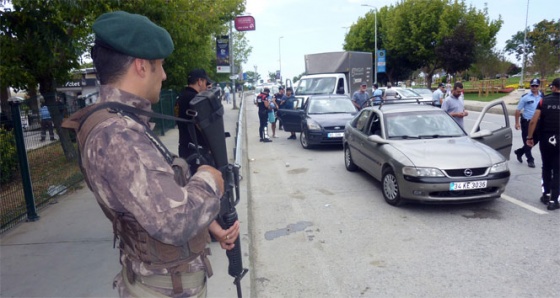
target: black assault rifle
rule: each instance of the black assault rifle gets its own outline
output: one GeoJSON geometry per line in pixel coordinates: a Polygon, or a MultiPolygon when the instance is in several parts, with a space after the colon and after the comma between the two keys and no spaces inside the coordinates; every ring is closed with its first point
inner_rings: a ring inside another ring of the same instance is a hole
{"type": "MultiPolygon", "coordinates": [[[[238,219],[238,215],[235,207],[238,203],[240,199],[240,191],[239,186],[240,176],[239,171],[241,166],[228,163],[227,149],[225,139],[231,135],[225,132],[223,120],[224,109],[219,98],[219,88],[211,91],[205,91],[198,94],[189,104],[187,115],[194,120],[194,124],[189,123],[189,133],[193,142],[193,146],[196,153],[186,159],[192,169],[204,164],[210,165],[221,171],[224,181],[224,194],[221,200],[221,206],[219,215],[217,219],[223,229],[229,229],[238,219]]],[[[230,276],[234,277],[234,283],[237,288],[237,294],[239,298],[243,297],[242,296],[240,281],[248,271],[242,264],[242,257],[240,241],[240,236],[235,241],[234,249],[226,251],[229,262],[228,272],[230,276]]]]}

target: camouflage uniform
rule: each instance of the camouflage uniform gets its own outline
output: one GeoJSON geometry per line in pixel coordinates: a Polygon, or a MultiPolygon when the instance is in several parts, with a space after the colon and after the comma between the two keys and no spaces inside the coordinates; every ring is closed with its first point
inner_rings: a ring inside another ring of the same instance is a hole
{"type": "MultiPolygon", "coordinates": [[[[219,212],[219,199],[222,195],[223,181],[218,171],[208,167],[202,168],[192,176],[185,187],[179,186],[174,179],[174,171],[146,134],[146,127],[127,116],[120,115],[106,120],[93,128],[85,141],[81,154],[83,168],[89,184],[99,203],[109,207],[112,211],[131,214],[147,233],[156,240],[178,247],[185,246],[188,240],[201,231],[206,229],[219,212]]],[[[147,100],[109,86],[101,86],[99,102],[118,102],[151,112],[151,103],[147,100]]],[[[154,269],[123,249],[121,242],[121,264],[129,264],[134,274],[140,278],[149,276],[169,274],[165,268],[154,269]]],[[[167,296],[188,297],[200,291],[200,288],[185,288],[183,293],[177,296],[173,294],[171,289],[151,288],[167,296]]],[[[118,288],[120,296],[131,296],[123,282],[123,274],[119,273],[115,279],[115,284],[118,288]]],[[[202,258],[198,257],[189,264],[189,272],[204,270],[206,266],[202,258]]],[[[148,122],[148,116],[137,116],[143,121],[148,122]]]]}

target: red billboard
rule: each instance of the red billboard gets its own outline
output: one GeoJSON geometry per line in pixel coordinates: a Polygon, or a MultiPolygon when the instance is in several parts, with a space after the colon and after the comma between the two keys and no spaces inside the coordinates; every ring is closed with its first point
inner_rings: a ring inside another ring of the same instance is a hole
{"type": "Polygon", "coordinates": [[[256,29],[255,26],[255,20],[253,16],[238,16],[237,18],[236,16],[234,23],[235,23],[235,27],[237,31],[251,31],[256,29]]]}

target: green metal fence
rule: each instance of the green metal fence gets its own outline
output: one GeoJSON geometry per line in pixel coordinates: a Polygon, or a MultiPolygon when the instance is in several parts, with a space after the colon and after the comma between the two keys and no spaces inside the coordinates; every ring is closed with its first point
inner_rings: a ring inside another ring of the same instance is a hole
{"type": "MultiPolygon", "coordinates": [[[[163,90],[160,94],[160,101],[156,104],[152,105],[152,109],[155,113],[159,113],[172,116],[175,114],[174,109],[178,93],[173,90],[163,90]]],[[[156,127],[154,129],[155,132],[164,135],[165,131],[174,128],[176,124],[175,121],[170,120],[158,119],[154,118],[150,121],[156,123],[156,127]]]]}
{"type": "MultiPolygon", "coordinates": [[[[66,160],[66,159],[55,131],[53,141],[48,134],[44,141],[41,141],[41,128],[31,124],[23,133],[29,168],[29,173],[32,183],[32,192],[35,199],[35,205],[38,210],[57,195],[65,192],[83,179],[82,175],[76,162],[66,160]]],[[[0,233],[1,233],[26,219],[26,204],[22,180],[21,170],[16,154],[15,159],[4,159],[4,153],[0,165],[11,168],[11,172],[3,177],[0,184],[0,233]]],[[[15,137],[12,130],[8,131],[1,129],[0,134],[2,151],[9,152],[15,150],[15,137]]]]}
{"type": "MultiPolygon", "coordinates": [[[[49,203],[57,201],[52,199],[74,187],[83,180],[83,176],[76,161],[67,161],[55,129],[53,141],[47,131],[45,141],[41,141],[41,127],[39,119],[28,104],[24,101],[21,116],[27,122],[23,132],[24,139],[36,208],[40,210],[49,203]]],[[[26,219],[26,205],[22,179],[15,144],[15,137],[9,122],[10,117],[6,117],[1,125],[9,129],[0,129],[0,168],[7,167],[0,175],[0,234],[26,219]]],[[[174,115],[174,107],[178,92],[170,90],[161,91],[159,103],[151,106],[154,112],[169,115],[174,115]]],[[[163,135],[165,131],[175,127],[175,122],[170,120],[152,119],[156,124],[155,132],[163,135]]],[[[66,105],[66,117],[80,108],[73,105],[66,105]]],[[[7,111],[2,111],[4,117],[7,111]]]]}

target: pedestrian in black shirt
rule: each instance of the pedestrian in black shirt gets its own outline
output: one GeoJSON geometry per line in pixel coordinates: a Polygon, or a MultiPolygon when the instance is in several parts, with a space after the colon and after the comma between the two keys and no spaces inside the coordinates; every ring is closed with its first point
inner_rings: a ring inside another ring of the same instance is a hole
{"type": "Polygon", "coordinates": [[[550,86],[552,93],[546,96],[540,101],[534,114],[529,124],[529,132],[527,138],[527,145],[531,147],[534,146],[533,136],[538,122],[539,124],[539,135],[540,149],[542,161],[542,188],[543,194],[540,201],[547,204],[547,210],[554,210],[560,208],[558,199],[560,194],[560,78],[555,78],[550,86]]]}
{"type": "Polygon", "coordinates": [[[260,142],[273,142],[269,138],[267,133],[268,117],[268,112],[270,108],[269,103],[269,99],[268,99],[270,92],[270,88],[264,88],[263,90],[257,97],[258,114],[260,123],[259,130],[260,142]]]}

